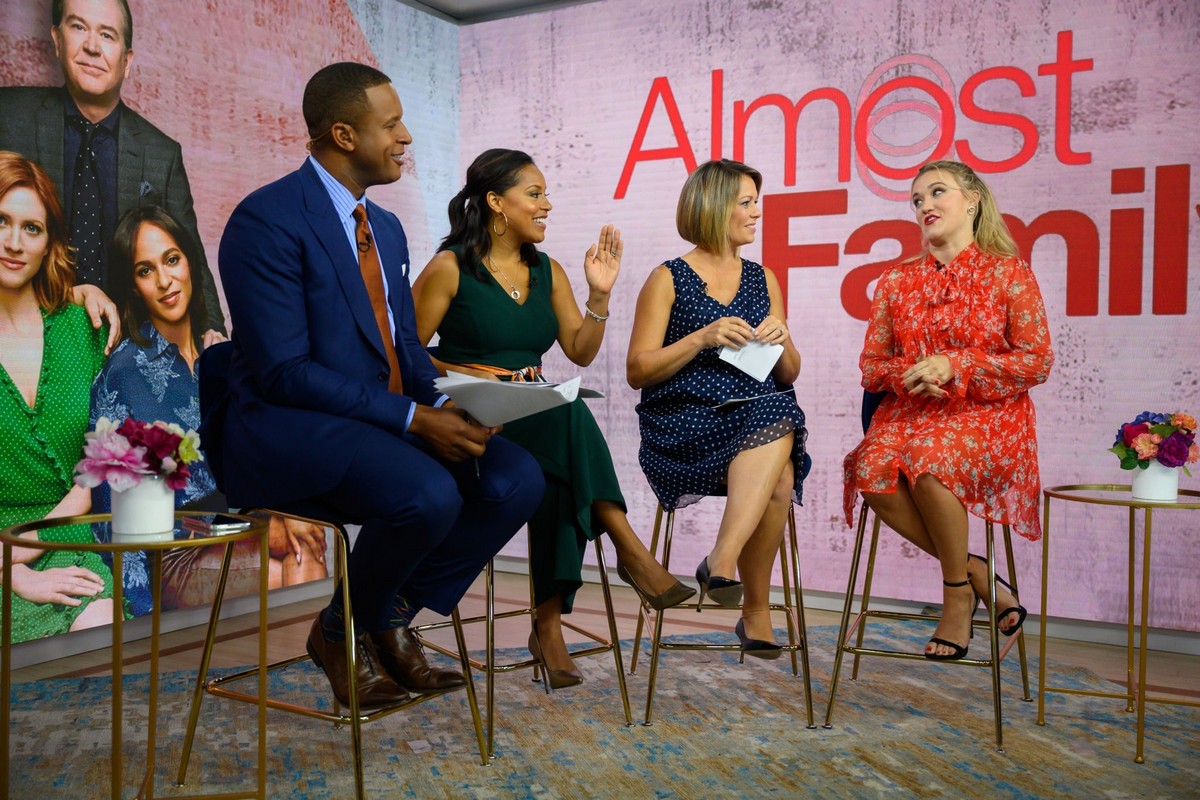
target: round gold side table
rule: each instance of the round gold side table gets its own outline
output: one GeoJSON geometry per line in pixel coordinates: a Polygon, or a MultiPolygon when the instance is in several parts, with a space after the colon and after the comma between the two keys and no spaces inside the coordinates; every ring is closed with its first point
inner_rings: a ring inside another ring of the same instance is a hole
{"type": "Polygon", "coordinates": [[[1146,501],[1133,498],[1130,485],[1096,484],[1075,484],[1045,488],[1042,548],[1041,618],[1039,641],[1039,684],[1037,725],[1045,725],[1044,704],[1046,694],[1052,692],[1121,699],[1126,700],[1126,712],[1136,711],[1136,763],[1144,763],[1145,706],[1147,702],[1200,707],[1200,702],[1146,696],[1147,647],[1151,577],[1151,541],[1153,512],[1167,510],[1200,509],[1200,490],[1180,490],[1178,500],[1173,503],[1146,501]],[[1128,509],[1129,560],[1127,630],[1127,668],[1126,689],[1124,693],[1099,692],[1075,689],[1047,687],[1046,682],[1046,635],[1051,499],[1078,503],[1124,507],[1128,509]],[[1136,523],[1139,509],[1143,511],[1143,543],[1140,603],[1140,623],[1135,626],[1136,568],[1136,523]],[[1135,648],[1135,627],[1140,629],[1140,636],[1135,648]],[[1135,671],[1135,650],[1138,657],[1135,671]]]}
{"type": "MultiPolygon", "coordinates": [[[[150,537],[114,534],[111,542],[49,542],[21,536],[42,529],[83,524],[110,524],[111,514],[88,515],[36,520],[0,530],[0,543],[3,547],[2,590],[2,653],[0,657],[0,790],[0,800],[9,798],[12,598],[11,589],[13,547],[52,551],[100,551],[113,553],[111,798],[119,800],[123,795],[122,730],[123,557],[125,553],[143,551],[150,552],[152,599],[146,771],[137,798],[153,798],[156,742],[162,563],[163,552],[170,549],[204,547],[217,544],[226,546],[223,571],[228,568],[231,543],[246,539],[258,539],[262,566],[269,560],[266,518],[238,515],[226,515],[248,523],[247,529],[226,533],[177,530],[174,538],[163,541],[157,535],[150,537]]],[[[258,703],[258,766],[256,792],[221,793],[222,798],[266,798],[266,670],[260,672],[258,703]]],[[[267,601],[268,571],[265,567],[260,568],[259,597],[259,666],[267,664],[267,601]]],[[[175,513],[176,521],[189,517],[207,519],[213,514],[180,510],[175,513]]],[[[177,800],[208,797],[209,795],[175,796],[177,800]]]]}

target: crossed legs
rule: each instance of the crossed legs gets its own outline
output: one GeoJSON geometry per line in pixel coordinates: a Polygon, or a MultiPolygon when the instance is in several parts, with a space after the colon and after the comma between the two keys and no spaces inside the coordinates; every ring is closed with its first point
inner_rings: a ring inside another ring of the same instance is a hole
{"type": "Polygon", "coordinates": [[[774,639],[769,612],[769,598],[771,574],[784,532],[784,527],[791,500],[794,477],[791,456],[794,435],[790,433],[771,442],[739,453],[730,464],[727,474],[727,500],[714,547],[708,556],[709,574],[730,578],[738,571],[744,586],[742,617],[746,635],[750,638],[770,641],[774,639]]]}

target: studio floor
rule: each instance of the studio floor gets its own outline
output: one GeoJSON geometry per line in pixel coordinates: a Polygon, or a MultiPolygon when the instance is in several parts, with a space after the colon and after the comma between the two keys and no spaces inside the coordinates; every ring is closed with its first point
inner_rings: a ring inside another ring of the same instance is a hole
{"type": "MultiPolygon", "coordinates": [[[[302,654],[314,614],[325,605],[326,600],[308,600],[274,608],[270,610],[269,658],[276,659],[302,654]]],[[[1126,655],[1123,647],[1050,638],[1047,646],[1048,654],[1058,663],[1086,668],[1115,683],[1125,680],[1126,655]]],[[[1200,657],[1164,652],[1151,652],[1148,688],[1153,692],[1171,694],[1187,700],[1200,700],[1200,657]]],[[[249,665],[257,659],[256,613],[224,619],[218,633],[220,643],[213,654],[215,668],[249,665]]],[[[111,668],[111,651],[106,648],[15,670],[13,682],[108,675],[111,668]]],[[[203,627],[194,627],[163,634],[161,645],[161,671],[194,670],[199,662],[203,639],[203,627]]],[[[667,614],[664,630],[665,635],[732,631],[737,612],[707,609],[701,614],[667,614]]],[[[578,594],[573,621],[586,628],[605,630],[602,594],[598,584],[585,584],[578,594]]],[[[497,572],[496,591],[497,612],[528,605],[528,584],[524,575],[497,572]]],[[[618,627],[622,638],[632,638],[637,621],[637,596],[631,589],[614,579],[612,584],[618,627]]],[[[524,647],[529,633],[524,622],[513,620],[496,624],[497,646],[503,648],[524,647]]],[[[148,639],[125,643],[123,669],[127,674],[147,671],[149,662],[148,639]]],[[[481,577],[471,588],[461,607],[464,617],[482,612],[486,588],[481,577]]],[[[829,611],[806,609],[807,625],[838,625],[840,615],[829,611]]],[[[449,645],[453,640],[447,630],[430,634],[449,645]]],[[[481,632],[467,632],[472,648],[483,638],[481,632]]],[[[1036,654],[1036,637],[1029,637],[1030,654],[1036,654]]],[[[583,639],[567,630],[568,642],[583,639]]],[[[817,711],[823,710],[825,698],[817,697],[817,711]]],[[[418,624],[435,618],[421,616],[418,624]]]]}

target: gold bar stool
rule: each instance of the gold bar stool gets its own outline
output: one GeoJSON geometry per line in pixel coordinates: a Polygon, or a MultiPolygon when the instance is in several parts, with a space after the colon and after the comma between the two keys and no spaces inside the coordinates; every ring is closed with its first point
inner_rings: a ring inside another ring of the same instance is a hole
{"type": "MultiPolygon", "coordinates": [[[[799,563],[794,505],[789,511],[786,537],[779,548],[783,583],[783,603],[771,603],[770,610],[783,612],[787,623],[788,643],[781,649],[790,655],[792,675],[798,677],[802,666],[808,729],[816,728],[813,713],[811,675],[809,667],[808,644],[799,563]]],[[[651,639],[650,667],[646,708],[643,725],[651,725],[654,697],[660,652],[678,650],[741,651],[739,644],[689,644],[666,642],[662,641],[662,626],[666,610],[657,612],[644,604],[639,610],[629,671],[634,675],[644,627],[648,616],[654,616],[654,627],[651,639]]],[[[672,509],[666,513],[665,533],[662,537],[662,565],[668,572],[676,511],[672,509]]],[[[658,504],[650,549],[652,555],[657,558],[661,531],[663,530],[663,507],[658,504]]],[[[667,610],[695,609],[698,613],[703,606],[698,602],[686,602],[667,610]]],[[[740,658],[744,664],[744,652],[740,658]]]]}
{"type": "MultiPolygon", "coordinates": [[[[830,728],[844,655],[851,652],[854,656],[851,679],[857,681],[860,656],[874,656],[927,661],[922,653],[875,649],[864,646],[865,629],[870,618],[901,620],[938,620],[937,616],[870,609],[871,587],[881,523],[875,516],[860,606],[852,624],[850,620],[861,559],[869,509],[865,501],[860,514],[830,686],[830,694],[823,727],[830,728]]],[[[996,626],[996,583],[994,525],[988,520],[985,525],[989,581],[988,619],[972,621],[974,626],[986,626],[989,632],[990,656],[984,659],[965,658],[957,661],[943,661],[937,663],[981,667],[991,669],[997,752],[1004,752],[1003,743],[1001,693],[999,664],[1015,643],[1018,647],[1025,701],[1032,701],[1028,673],[1023,629],[1010,637],[1003,647],[999,646],[999,632],[996,626]]],[[[1005,524],[1003,530],[1008,573],[1014,596],[1019,596],[1009,526],[1005,524]]]]}
{"type": "MultiPolygon", "coordinates": [[[[495,707],[495,675],[533,667],[536,682],[540,671],[538,663],[532,658],[497,664],[495,657],[495,620],[517,617],[528,617],[532,626],[536,612],[531,577],[529,583],[530,601],[528,607],[496,613],[495,606],[494,560],[489,560],[485,570],[486,593],[484,614],[461,620],[461,625],[485,622],[485,652],[483,661],[470,658],[461,635],[457,636],[457,652],[433,642],[426,642],[427,647],[448,656],[460,659],[469,673],[468,667],[482,671],[485,675],[486,697],[486,746],[481,745],[488,760],[494,759],[495,707]]],[[[608,625],[608,637],[583,628],[564,618],[562,624],[593,642],[591,646],[571,652],[572,657],[590,656],[609,652],[613,653],[626,726],[633,724],[612,600],[611,589],[602,546],[599,537],[594,542],[608,625]]],[[[414,631],[435,630],[455,623],[453,619],[414,627],[414,631]]],[[[548,676],[541,675],[546,694],[551,692],[548,676]]]]}
{"type": "MultiPolygon", "coordinates": [[[[355,636],[347,568],[349,548],[349,538],[345,526],[335,521],[276,510],[254,509],[253,513],[287,517],[334,530],[335,578],[341,585],[346,619],[345,654],[350,682],[350,704],[344,711],[335,697],[332,712],[268,698],[265,704],[270,708],[333,722],[337,727],[348,726],[351,732],[355,778],[355,798],[364,799],[361,725],[387,716],[440,695],[416,695],[406,702],[365,710],[358,706],[355,636]]],[[[232,553],[227,547],[219,577],[206,634],[204,649],[191,701],[188,725],[176,785],[184,784],[202,701],[205,693],[246,702],[258,702],[258,697],[230,687],[235,683],[259,675],[261,669],[256,667],[211,680],[207,679],[232,553]]],[[[473,722],[480,750],[481,763],[487,764],[483,728],[468,659],[464,656],[460,660],[467,679],[466,689],[473,722]]],[[[460,652],[466,652],[462,625],[457,608],[453,611],[450,623],[454,628],[460,652]]],[[[268,673],[309,659],[308,654],[269,663],[264,669],[268,673]]]]}

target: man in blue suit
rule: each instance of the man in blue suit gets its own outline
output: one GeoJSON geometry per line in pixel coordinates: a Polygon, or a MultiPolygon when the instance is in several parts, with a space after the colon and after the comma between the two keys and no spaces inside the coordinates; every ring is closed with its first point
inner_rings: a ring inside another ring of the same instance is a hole
{"type": "MultiPolygon", "coordinates": [[[[460,672],[429,667],[407,624],[422,606],[448,615],[488,560],[513,536],[538,506],[545,484],[532,456],[469,419],[432,386],[437,373],[416,335],[406,236],[396,216],[364,198],[366,188],[399,180],[402,157],[411,138],[402,121],[402,105],[386,74],[363,64],[339,63],[321,69],[308,81],[302,102],[312,155],[298,170],[252,193],[234,210],[220,242],[219,266],[234,328],[227,408],[220,442],[205,442],[223,464],[223,487],[232,506],[281,506],[312,499],[363,523],[349,560],[353,620],[359,636],[359,700],[365,706],[407,699],[409,693],[449,692],[466,684],[460,672]]],[[[340,591],[312,625],[307,650],[326,673],[338,698],[347,703],[349,685],[342,648],[345,622],[340,591]]]]}

